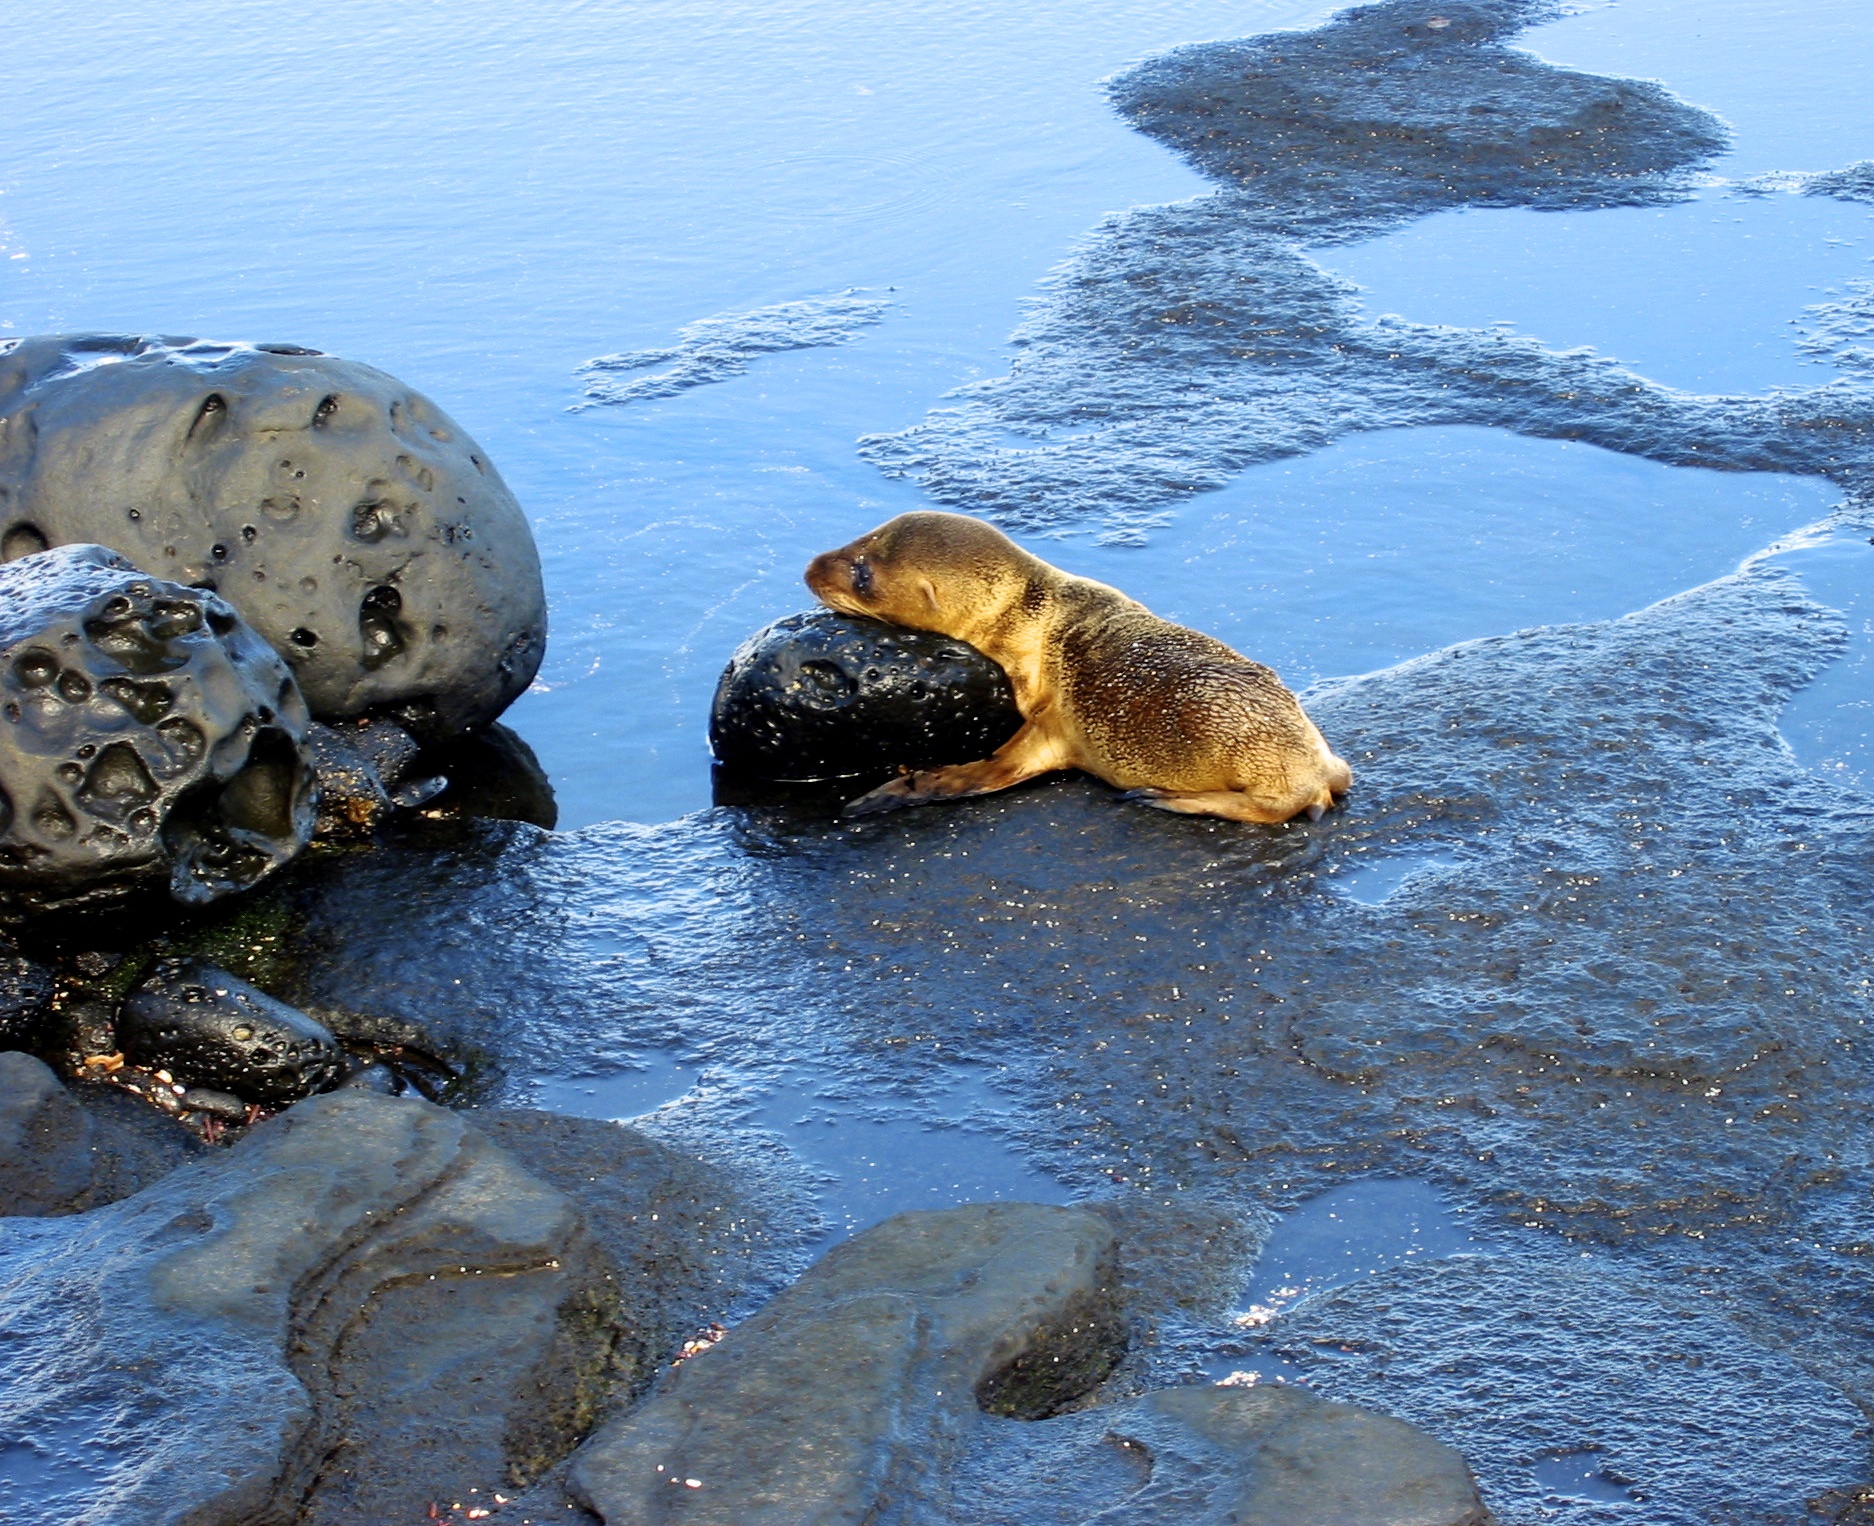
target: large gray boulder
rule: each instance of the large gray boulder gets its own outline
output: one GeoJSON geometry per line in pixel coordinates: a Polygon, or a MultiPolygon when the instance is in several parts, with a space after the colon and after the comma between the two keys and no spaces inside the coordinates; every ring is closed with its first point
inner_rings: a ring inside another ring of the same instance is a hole
{"type": "Polygon", "coordinates": [[[1105,1377],[1123,1353],[1126,1329],[1118,1313],[1114,1239],[1104,1220],[1082,1210],[1026,1204],[990,1204],[900,1215],[833,1249],[808,1274],[708,1351],[688,1359],[652,1401],[598,1432],[576,1456],[569,1478],[575,1494],[613,1526],[677,1520],[723,1526],[773,1526],[797,1522],[862,1522],[923,1487],[972,1430],[983,1409],[1024,1419],[1039,1418],[1083,1395],[1105,1377]]]}
{"type": "Polygon", "coordinates": [[[13,1526],[156,1526],[329,1526],[423,1519],[430,1504],[511,1487],[535,1476],[573,1445],[610,1389],[617,1325],[616,1290],[567,1197],[528,1174],[459,1116],[420,1101],[345,1091],[305,1101],[214,1160],[184,1168],[133,1198],[74,1218],[14,1221],[0,1247],[0,1429],[15,1465],[0,1477],[0,1514],[13,1526]]]}
{"type": "Polygon", "coordinates": [[[0,556],[11,558],[70,542],[97,542],[116,548],[148,573],[220,591],[267,641],[290,659],[313,713],[326,719],[384,710],[421,735],[444,737],[490,721],[531,681],[545,647],[545,605],[538,558],[524,515],[481,449],[431,402],[382,372],[300,348],[112,335],[30,337],[0,348],[0,556]]]}
{"type": "Polygon", "coordinates": [[[195,906],[252,885],[305,847],[314,824],[313,777],[305,748],[307,709],[289,667],[215,594],[146,575],[101,545],[72,545],[0,565],[0,899],[34,910],[106,900],[141,885],[165,881],[174,899],[195,906]]]}

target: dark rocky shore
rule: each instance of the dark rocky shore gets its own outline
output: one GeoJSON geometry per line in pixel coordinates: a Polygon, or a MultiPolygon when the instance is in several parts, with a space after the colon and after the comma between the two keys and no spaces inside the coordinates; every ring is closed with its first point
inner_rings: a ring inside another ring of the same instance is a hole
{"type": "MultiPolygon", "coordinates": [[[[0,679],[6,812],[0,872],[0,1504],[30,1526],[379,1526],[398,1521],[1052,1523],[1517,1526],[1554,1518],[1540,1468],[1586,1457],[1603,1492],[1567,1518],[1687,1526],[1864,1520],[1874,1386],[1869,1041],[1874,803],[1801,768],[1776,728],[1785,703],[1844,649],[1844,623],[1768,559],[1619,619],[1474,640],[1303,696],[1358,780],[1343,810],[1266,829],[1128,808],[1087,778],[851,823],[818,781],[1007,726],[1006,694],[953,646],[800,618],[738,652],[722,692],[742,694],[741,769],[716,808],[667,824],[555,832],[551,787],[499,713],[538,665],[546,619],[526,524],[478,446],[391,377],[293,347],[64,335],[0,349],[0,679]],[[893,1216],[835,1244],[800,1161],[754,1119],[756,1098],[801,1078],[852,1120],[914,1115],[946,1150],[945,1087],[967,1071],[1002,1099],[994,1132],[1065,1187],[1072,1205],[996,1201],[893,1216]],[[1354,1178],[1413,1178],[1465,1209],[1472,1242],[1252,1318],[1240,1292],[1275,1217],[1354,1178]],[[649,1051],[681,1055],[698,1084],[632,1126],[542,1110],[532,1081],[626,1069],[649,1051]],[[1277,1363],[1305,1385],[1215,1379],[1277,1363]]],[[[1866,538],[1874,397],[1851,354],[1844,382],[1767,399],[1689,397],[1602,363],[1466,331],[1364,323],[1304,250],[1452,205],[1619,206],[1671,201],[1725,140],[1722,124],[1659,87],[1556,70],[1508,44],[1553,7],[1516,0],[1428,8],[1387,0],[1307,32],[1175,51],[1115,83],[1120,109],[1222,184],[1213,196],[1113,218],[1054,281],[1015,372],[868,452],[945,502],[1025,527],[1100,521],[1118,535],[1243,466],[1365,428],[1466,420],[1688,463],[1825,476],[1847,499],[1822,533],[1866,538]]],[[[1845,169],[1806,189],[1865,197],[1867,176],[1845,169]]]]}

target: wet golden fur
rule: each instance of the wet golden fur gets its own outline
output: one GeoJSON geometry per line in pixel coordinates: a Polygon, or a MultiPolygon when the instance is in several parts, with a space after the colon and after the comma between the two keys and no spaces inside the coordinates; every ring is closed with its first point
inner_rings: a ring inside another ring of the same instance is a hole
{"type": "Polygon", "coordinates": [[[1026,724],[989,759],[902,776],[852,803],[849,815],[991,791],[1058,769],[1079,768],[1160,809],[1256,822],[1281,822],[1303,812],[1318,818],[1353,777],[1275,674],[1210,637],[1163,620],[1111,587],[1054,569],[981,520],[947,513],[917,512],[900,516],[848,545],[815,558],[805,576],[816,598],[837,610],[949,635],[971,644],[1005,669],[1026,724]]]}

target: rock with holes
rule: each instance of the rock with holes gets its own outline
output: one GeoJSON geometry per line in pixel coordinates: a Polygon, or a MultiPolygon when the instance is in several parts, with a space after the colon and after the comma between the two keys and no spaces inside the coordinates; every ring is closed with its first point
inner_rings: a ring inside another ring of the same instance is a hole
{"type": "Polygon", "coordinates": [[[991,755],[1023,723],[1006,676],[994,662],[955,638],[823,610],[787,616],[753,635],[735,652],[718,685],[711,716],[710,743],[719,763],[739,773],[780,782],[887,775],[898,767],[920,768],[969,761],[991,755]]]}
{"type": "Polygon", "coordinates": [[[233,1093],[245,1101],[269,1107],[282,1107],[337,1084],[346,1072],[345,1056],[334,1036],[312,1018],[203,959],[163,959],[121,1005],[116,1040],[128,1060],[146,1069],[167,1071],[178,1085],[233,1093]]]}
{"type": "Polygon", "coordinates": [[[646,1405],[602,1428],[576,1456],[569,1476],[573,1492],[611,1525],[680,1519],[701,1526],[742,1526],[758,1521],[866,1521],[880,1518],[917,1494],[969,1438],[982,1412],[1038,1420],[1090,1391],[1124,1353],[1125,1327],[1117,1306],[1114,1238],[1104,1219],[1078,1209],[998,1202],[896,1216],[832,1250],[801,1279],[710,1349],[689,1359],[646,1405]]]}
{"type": "Polygon", "coordinates": [[[149,576],[104,547],[76,544],[0,565],[0,902],[31,911],[107,900],[141,885],[166,882],[174,899],[194,906],[249,886],[295,855],[308,841],[314,820],[313,779],[305,749],[306,707],[289,668],[218,595],[149,576]]]}
{"type": "Polygon", "coordinates": [[[324,720],[382,711],[429,740],[452,735],[492,720],[531,681],[545,646],[545,607],[537,554],[523,513],[478,446],[432,403],[379,371],[300,348],[102,335],[25,338],[0,349],[0,549],[8,558],[79,540],[110,545],[148,573],[218,591],[292,664],[312,711],[324,720]]]}
{"type": "Polygon", "coordinates": [[[368,1526],[425,1520],[432,1505],[514,1491],[570,1449],[611,1393],[622,1319],[616,1284],[567,1197],[525,1170],[460,1116],[421,1101],[349,1091],[314,1098],[128,1199],[75,1217],[13,1222],[0,1245],[0,1427],[9,1466],[0,1470],[0,1515],[12,1526],[145,1526],[156,1521],[208,1526],[368,1526]]]}

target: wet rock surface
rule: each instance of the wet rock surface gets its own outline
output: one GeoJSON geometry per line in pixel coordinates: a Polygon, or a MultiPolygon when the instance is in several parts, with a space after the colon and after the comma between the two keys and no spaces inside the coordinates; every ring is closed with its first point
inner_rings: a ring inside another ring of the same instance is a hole
{"type": "Polygon", "coordinates": [[[79,1213],[119,1201],[152,1185],[206,1153],[201,1140],[126,1091],[84,1080],[66,1084],[39,1058],[13,1050],[0,1059],[10,1099],[4,1104],[7,1166],[0,1168],[0,1215],[41,1216],[79,1213]]]}
{"type": "MultiPolygon", "coordinates": [[[[1588,1249],[1617,1269],[1737,1322],[1739,1347],[1803,1368],[1850,1401],[1874,1396],[1858,1261],[1874,1187],[1856,1143],[1870,1098],[1861,1072],[1874,808],[1798,767],[1775,731],[1782,703],[1841,647],[1840,624],[1775,568],[1758,567],[1622,619],[1473,642],[1305,696],[1361,776],[1345,809],[1318,825],[1257,829],[1151,819],[1073,781],[885,824],[837,825],[777,813],[717,811],[654,830],[615,824],[557,837],[492,823],[440,853],[403,848],[320,866],[307,888],[308,987],[358,1006],[476,1032],[520,1074],[553,1074],[568,1049],[677,1042],[762,1076],[779,1056],[808,1056],[864,1095],[913,1094],[964,1064],[994,1065],[1026,1099],[1020,1142],[1076,1192],[1173,1200],[1193,1191],[1252,1220],[1363,1174],[1411,1175],[1474,1207],[1470,1223],[1513,1259],[1588,1249]],[[1342,892],[1351,875],[1397,865],[1399,888],[1371,905],[1342,892]],[[391,926],[372,910],[395,895],[407,913],[391,926]]],[[[1657,1459],[1722,1451],[1738,1518],[1766,1520],[1854,1477],[1855,1462],[1820,1450],[1783,1475],[1750,1465],[1764,1437],[1738,1425],[1731,1395],[1688,1388],[1679,1406],[1646,1416],[1620,1465],[1636,1477],[1657,1459]]],[[[1240,1332],[1196,1312],[1164,1319],[1144,1380],[1183,1381],[1240,1332]]],[[[1564,1450],[1581,1443],[1538,1395],[1493,1399],[1493,1421],[1564,1450]]],[[[1526,1486],[1496,1451],[1472,1457],[1493,1505],[1526,1486]]],[[[691,1127],[733,1135],[742,1117],[702,1098],[691,1127]]],[[[1470,1450],[1471,1439],[1388,1397],[1383,1406],[1470,1450]]],[[[1579,1403],[1625,1403],[1590,1372],[1579,1403]]],[[[1471,1407],[1473,1400],[1430,1385],[1426,1401],[1471,1407]]]]}
{"type": "Polygon", "coordinates": [[[576,1204],[591,1237],[609,1258],[623,1304],[635,1314],[615,1353],[626,1390],[635,1396],[693,1339],[721,1318],[767,1270],[782,1227],[758,1198],[759,1178],[743,1180],[719,1158],[703,1160],[681,1148],[615,1122],[570,1117],[518,1107],[474,1111],[472,1123],[534,1175],[565,1193],[576,1204]]]}
{"type": "Polygon", "coordinates": [[[735,652],[718,686],[710,717],[710,748],[726,770],[762,780],[805,781],[885,775],[900,767],[922,768],[988,757],[1019,728],[1022,720],[1006,676],[993,661],[956,639],[824,610],[787,616],[753,635],[735,652]]]}
{"type": "Polygon", "coordinates": [[[522,512],[481,449],[429,400],[379,371],[302,348],[87,333],[12,340],[0,352],[0,555],[10,558],[75,541],[111,545],[150,575],[218,590],[292,666],[313,712],[325,720],[381,710],[428,737],[450,736],[492,720],[531,681],[545,647],[545,609],[537,552],[522,512]]]}
{"type": "Polygon", "coordinates": [[[416,1101],[351,1093],[308,1101],[233,1149],[112,1207],[64,1220],[18,1221],[0,1250],[6,1340],[0,1362],[0,1419],[16,1465],[0,1481],[0,1505],[23,1526],[180,1520],[235,1523],[422,1520],[432,1502],[524,1482],[557,1459],[583,1431],[612,1385],[612,1348],[620,1323],[616,1289],[566,1197],[529,1175],[458,1116],[416,1101]]]}
{"type": "Polygon", "coordinates": [[[1464,1257],[1396,1270],[1307,1301],[1281,1326],[1280,1349],[1327,1391],[1433,1427],[1498,1483],[1491,1502],[1505,1520],[1538,1520],[1554,1489],[1539,1469],[1557,1456],[1581,1458],[1604,1504],[1638,1506],[1638,1518],[1668,1526],[1715,1522],[1796,1523],[1811,1520],[1805,1501],[1857,1473],[1868,1447],[1867,1420],[1847,1396],[1785,1353],[1764,1350],[1685,1284],[1659,1286],[1599,1257],[1541,1263],[1464,1257]],[[1751,1477],[1740,1482],[1729,1459],[1748,1455],[1751,1477]]]}
{"type": "Polygon", "coordinates": [[[29,959],[0,950],[0,1044],[25,1042],[42,1026],[48,1005],[54,995],[55,984],[51,971],[29,959]]]}
{"type": "Polygon", "coordinates": [[[318,815],[314,834],[324,841],[364,840],[375,828],[389,813],[421,805],[442,791],[447,780],[412,770],[422,745],[401,728],[376,716],[328,725],[313,721],[308,732],[308,743],[319,785],[318,815]]]}
{"type": "Polygon", "coordinates": [[[579,1452],[569,1474],[575,1494],[608,1521],[871,1520],[916,1498],[982,1408],[1030,1420],[1052,1413],[1095,1387],[1122,1354],[1126,1330],[1117,1308],[1113,1239],[1103,1220],[1078,1210],[1000,1203],[899,1216],[840,1246],[710,1350],[689,1359],[646,1406],[600,1430],[579,1452]]]}
{"type": "Polygon", "coordinates": [[[220,597],[144,575],[103,547],[79,544],[0,565],[0,874],[0,896],[14,908],[45,909],[110,899],[147,883],[165,883],[173,899],[194,906],[247,887],[295,856],[310,837],[313,820],[311,773],[304,751],[306,708],[288,668],[220,597]]]}
{"type": "Polygon", "coordinates": [[[162,960],[124,1002],[118,1016],[117,1037],[126,1057],[148,1070],[168,1072],[181,1086],[231,1093],[247,1102],[272,1107],[287,1105],[334,1085],[345,1072],[344,1055],[333,1035],[310,1017],[210,963],[197,959],[162,960]]]}
{"type": "Polygon", "coordinates": [[[445,787],[433,797],[421,802],[428,817],[449,819],[478,818],[519,821],[550,830],[558,823],[558,809],[551,781],[527,741],[508,727],[496,724],[471,735],[426,751],[417,762],[419,777],[444,779],[445,787]]]}
{"type": "Polygon", "coordinates": [[[33,1056],[17,1051],[0,1052],[0,1215],[46,1215],[71,1211],[85,1200],[92,1183],[91,1122],[50,1068],[33,1056]]]}
{"type": "Polygon", "coordinates": [[[1173,1522],[1191,1526],[1484,1526],[1490,1519],[1462,1456],[1427,1433],[1392,1417],[1324,1399],[1301,1388],[1265,1384],[1256,1388],[1184,1387],[1161,1391],[1129,1403],[1028,1426],[990,1426],[985,1444],[964,1465],[937,1519],[995,1526],[1076,1526],[1086,1521],[1173,1522]]]}

